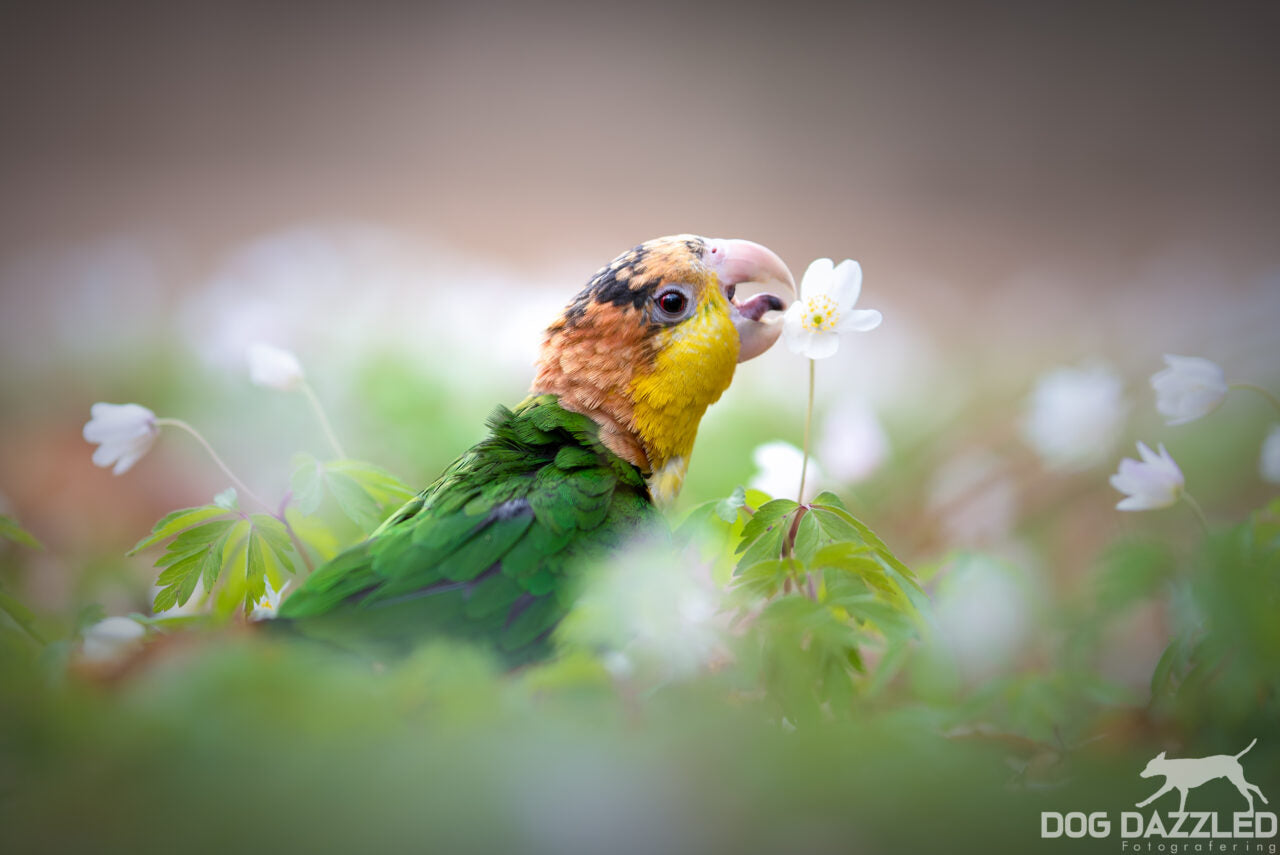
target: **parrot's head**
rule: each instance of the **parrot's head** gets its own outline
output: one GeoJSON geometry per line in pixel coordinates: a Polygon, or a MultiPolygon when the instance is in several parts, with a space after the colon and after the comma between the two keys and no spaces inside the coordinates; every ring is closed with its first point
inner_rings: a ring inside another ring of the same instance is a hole
{"type": "Polygon", "coordinates": [[[608,448],[646,472],[651,494],[660,504],[673,499],[682,483],[700,419],[730,384],[736,364],[765,352],[779,337],[781,313],[795,296],[794,281],[787,267],[775,253],[754,242],[679,235],[655,239],[632,248],[598,271],[547,331],[532,392],[558,394],[561,407],[588,415],[600,425],[600,437],[608,448]],[[747,284],[777,288],[740,300],[736,291],[747,284]]]}

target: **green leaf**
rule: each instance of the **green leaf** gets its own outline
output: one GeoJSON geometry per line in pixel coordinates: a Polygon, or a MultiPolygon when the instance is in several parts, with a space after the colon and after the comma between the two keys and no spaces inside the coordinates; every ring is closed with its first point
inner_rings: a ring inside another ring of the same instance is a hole
{"type": "Polygon", "coordinates": [[[398,507],[416,496],[418,492],[387,471],[367,462],[346,459],[330,462],[326,468],[328,472],[342,474],[352,479],[364,489],[385,510],[390,510],[390,506],[398,507]]]}
{"type": "Polygon", "coordinates": [[[793,564],[787,560],[774,558],[757,562],[740,569],[734,580],[735,589],[740,589],[753,598],[769,598],[777,594],[790,574],[793,564]]]}
{"type": "Polygon", "coordinates": [[[816,553],[819,546],[820,528],[815,514],[806,511],[799,521],[793,547],[793,555],[802,562],[808,563],[816,553]]]}
{"type": "Polygon", "coordinates": [[[34,640],[41,644],[47,644],[48,640],[35,627],[36,618],[33,612],[24,604],[4,591],[0,589],[0,610],[5,613],[34,640]]]}
{"type": "Polygon", "coordinates": [[[79,611],[74,622],[74,631],[77,636],[81,635],[85,629],[105,619],[106,615],[106,610],[100,603],[91,603],[82,607],[79,611]]]}
{"type": "Polygon", "coordinates": [[[324,494],[324,465],[310,454],[297,454],[293,460],[295,467],[290,480],[291,489],[299,511],[306,516],[313,515],[320,507],[324,494]]]}
{"type": "Polygon", "coordinates": [[[1119,543],[1108,549],[1101,561],[1102,566],[1095,587],[1098,605],[1103,609],[1113,613],[1121,611],[1138,602],[1156,594],[1175,569],[1173,556],[1165,545],[1151,542],[1137,543],[1119,543]]]}
{"type": "Polygon", "coordinates": [[[226,514],[228,510],[215,504],[178,510],[168,514],[156,523],[150,535],[144,538],[126,554],[131,556],[201,522],[226,514]]]}
{"type": "Polygon", "coordinates": [[[329,488],[344,515],[358,526],[366,533],[373,531],[381,521],[378,502],[366,491],[359,481],[345,474],[331,471],[326,478],[329,488]]]}
{"type": "Polygon", "coordinates": [[[745,491],[742,486],[738,486],[729,497],[716,503],[714,507],[714,514],[728,524],[736,521],[739,510],[746,504],[745,491]]]}
{"type": "Polygon", "coordinates": [[[789,514],[799,507],[797,503],[788,499],[775,499],[758,508],[742,531],[742,540],[737,551],[743,552],[759,537],[772,530],[780,519],[789,514]]]}
{"type": "Polygon", "coordinates": [[[4,538],[35,549],[44,549],[39,541],[32,535],[24,529],[11,517],[4,515],[0,515],[0,538],[4,538]]]}

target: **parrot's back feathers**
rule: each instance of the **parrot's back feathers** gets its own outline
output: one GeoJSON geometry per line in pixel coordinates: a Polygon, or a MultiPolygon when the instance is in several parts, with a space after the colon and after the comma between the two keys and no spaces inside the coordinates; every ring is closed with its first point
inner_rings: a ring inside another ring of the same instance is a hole
{"type": "Polygon", "coordinates": [[[659,517],[638,468],[614,455],[600,442],[594,421],[561,408],[552,395],[530,398],[513,411],[500,406],[489,419],[490,436],[459,458],[434,485],[393,514],[369,539],[334,558],[283,603],[279,617],[301,632],[373,652],[400,650],[431,636],[452,636],[491,641],[512,665],[544,654],[549,634],[572,603],[576,570],[659,517]]]}

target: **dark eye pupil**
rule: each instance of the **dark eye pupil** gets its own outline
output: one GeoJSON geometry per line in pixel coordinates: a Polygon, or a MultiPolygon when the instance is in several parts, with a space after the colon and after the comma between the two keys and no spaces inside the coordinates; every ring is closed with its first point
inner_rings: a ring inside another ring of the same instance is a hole
{"type": "Polygon", "coordinates": [[[684,295],[677,291],[669,291],[659,296],[659,304],[662,309],[669,314],[677,314],[684,309],[686,301],[684,295]]]}

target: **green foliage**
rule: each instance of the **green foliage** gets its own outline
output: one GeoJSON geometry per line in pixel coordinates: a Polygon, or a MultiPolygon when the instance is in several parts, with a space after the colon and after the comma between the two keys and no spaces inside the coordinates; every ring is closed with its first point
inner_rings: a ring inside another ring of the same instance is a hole
{"type": "Polygon", "coordinates": [[[134,554],[168,540],[165,550],[154,564],[161,569],[152,609],[158,614],[185,605],[200,584],[207,595],[217,593],[214,601],[218,612],[226,616],[240,607],[248,614],[265,594],[267,581],[278,591],[286,574],[295,575],[297,554],[288,529],[279,519],[265,514],[242,514],[225,496],[222,503],[184,509],[170,513],[156,523],[151,534],[141,540],[128,554],[134,554]]]}
{"type": "Polygon", "coordinates": [[[365,533],[370,533],[394,510],[413,498],[416,492],[382,468],[361,461],[346,459],[323,462],[308,454],[297,454],[294,459],[294,470],[291,480],[293,496],[299,510],[305,516],[315,515],[327,494],[332,497],[343,514],[365,533]]]}
{"type": "Polygon", "coordinates": [[[37,539],[18,524],[16,520],[6,515],[0,515],[0,538],[6,539],[34,549],[42,549],[41,545],[37,539]]]}

